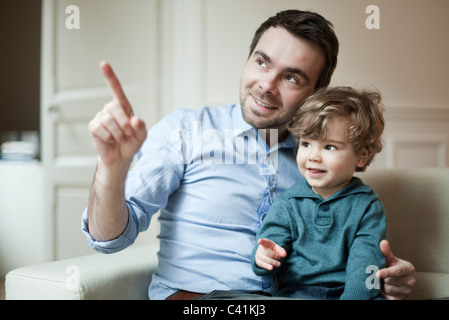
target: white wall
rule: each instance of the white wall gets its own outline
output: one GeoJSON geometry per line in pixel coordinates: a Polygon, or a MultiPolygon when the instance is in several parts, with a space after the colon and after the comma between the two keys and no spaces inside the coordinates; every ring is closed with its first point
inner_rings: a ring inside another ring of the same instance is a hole
{"type": "MultiPolygon", "coordinates": [[[[447,120],[449,105],[449,96],[446,76],[449,72],[449,38],[446,33],[449,28],[449,2],[445,0],[313,0],[158,0],[156,6],[148,2],[111,0],[107,6],[101,1],[64,0],[55,2],[62,8],[70,4],[79,4],[81,13],[81,29],[76,32],[58,28],[56,38],[59,57],[56,62],[56,77],[62,82],[58,90],[74,90],[91,86],[104,87],[104,82],[98,69],[98,60],[109,59],[119,75],[123,85],[134,86],[140,82],[149,93],[135,101],[137,112],[151,125],[164,115],[179,107],[197,108],[204,105],[214,106],[218,104],[237,102],[241,74],[248,55],[249,45],[255,30],[265,19],[281,10],[292,8],[317,11],[332,22],[340,42],[339,60],[331,85],[375,86],[382,92],[387,110],[387,133],[402,126],[403,121],[397,114],[417,113],[428,118],[435,114],[447,120]],[[364,26],[368,15],[364,10],[373,3],[380,8],[380,30],[369,30],[364,26]],[[125,24],[127,30],[137,30],[132,36],[123,31],[125,24]],[[157,22],[149,24],[144,19],[153,19],[156,15],[157,22]],[[133,14],[135,5],[141,8],[138,15],[133,14]],[[155,58],[153,46],[156,40],[157,45],[155,58]]],[[[448,136],[449,132],[438,128],[437,132],[427,132],[428,126],[413,134],[448,136]]],[[[63,25],[65,16],[61,14],[59,24],[63,25]]],[[[410,123],[418,122],[420,117],[415,117],[410,123]]]]}
{"type": "Polygon", "coordinates": [[[424,107],[449,108],[449,95],[446,89],[447,81],[446,77],[449,72],[449,38],[447,34],[449,27],[449,2],[445,0],[378,0],[374,1],[354,0],[280,0],[276,1],[266,0],[208,0],[203,2],[206,12],[207,84],[207,100],[223,102],[236,100],[240,74],[248,54],[249,44],[255,30],[263,20],[281,10],[291,8],[316,11],[332,22],[340,42],[339,60],[332,84],[341,84],[361,86],[377,86],[382,92],[389,107],[424,107]],[[365,13],[366,6],[376,3],[380,10],[380,30],[368,30],[365,26],[365,20],[369,15],[365,13]]]}
{"type": "MultiPolygon", "coordinates": [[[[449,92],[446,88],[448,82],[446,78],[449,73],[449,38],[447,34],[449,27],[449,2],[445,0],[379,0],[375,1],[355,0],[279,0],[275,1],[267,0],[182,0],[182,2],[194,3],[197,8],[196,14],[185,16],[185,20],[172,20],[173,30],[179,30],[191,20],[200,21],[195,34],[203,39],[187,54],[194,57],[196,52],[201,58],[201,63],[195,63],[170,75],[179,79],[192,72],[202,76],[197,83],[195,101],[186,99],[175,105],[164,105],[159,114],[164,114],[175,107],[190,106],[199,99],[202,104],[212,106],[223,103],[237,102],[241,74],[248,55],[248,49],[254,32],[261,22],[278,11],[291,8],[316,11],[332,22],[340,42],[339,60],[331,85],[348,85],[358,87],[376,86],[382,93],[386,110],[385,148],[372,165],[379,167],[419,167],[449,166],[449,92]],[[370,14],[366,14],[366,8],[374,3],[380,10],[380,30],[367,30],[365,23],[370,14]]],[[[182,51],[184,46],[173,43],[173,50],[182,51]]],[[[173,91],[183,93],[183,87],[175,87],[173,91]]],[[[163,64],[169,71],[172,60],[163,64]]]]}

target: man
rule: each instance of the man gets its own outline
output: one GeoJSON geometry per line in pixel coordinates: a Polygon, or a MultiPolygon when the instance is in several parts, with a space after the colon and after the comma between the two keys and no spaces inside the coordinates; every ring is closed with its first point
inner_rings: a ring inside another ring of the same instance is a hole
{"type": "MultiPolygon", "coordinates": [[[[164,118],[148,132],[143,121],[135,116],[117,78],[108,63],[102,63],[101,68],[111,89],[114,99],[103,108],[90,123],[90,132],[99,155],[98,163],[88,205],[83,215],[83,229],[92,247],[101,252],[116,252],[132,244],[140,231],[146,230],[154,213],[161,209],[159,221],[161,225],[159,263],[148,292],[151,299],[193,299],[215,290],[265,294],[274,288],[273,278],[256,276],[252,271],[250,260],[257,230],[263,217],[276,197],[300,179],[295,160],[295,143],[286,130],[301,102],[316,89],[328,86],[337,61],[338,41],[329,22],[316,13],[289,10],[280,13],[264,22],[255,34],[241,81],[240,104],[195,110],[178,110],[164,118]],[[139,158],[132,171],[128,172],[136,152],[139,158]]],[[[388,268],[379,271],[378,276],[384,280],[384,296],[391,299],[404,298],[409,294],[414,283],[414,268],[410,263],[394,257],[387,242],[381,242],[381,250],[386,257],[388,268]]]]}

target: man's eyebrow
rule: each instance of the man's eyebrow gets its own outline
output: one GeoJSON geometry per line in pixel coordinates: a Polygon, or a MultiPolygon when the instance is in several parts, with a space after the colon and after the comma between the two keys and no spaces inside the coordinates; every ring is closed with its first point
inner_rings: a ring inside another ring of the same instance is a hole
{"type": "MultiPolygon", "coordinates": [[[[290,67],[286,67],[284,70],[284,72],[296,74],[300,76],[305,79],[306,82],[310,82],[309,78],[306,73],[302,70],[295,68],[290,67]]],[[[272,59],[265,53],[263,51],[257,50],[255,52],[254,50],[254,55],[258,55],[260,56],[269,63],[272,63],[272,59]]]]}
{"type": "Polygon", "coordinates": [[[309,78],[305,72],[299,69],[288,67],[283,70],[288,73],[291,73],[296,74],[302,77],[307,82],[305,83],[309,83],[309,78]]]}
{"type": "Polygon", "coordinates": [[[254,55],[258,55],[262,57],[265,60],[270,63],[272,62],[271,58],[265,53],[262,51],[258,50],[254,52],[254,55]]]}

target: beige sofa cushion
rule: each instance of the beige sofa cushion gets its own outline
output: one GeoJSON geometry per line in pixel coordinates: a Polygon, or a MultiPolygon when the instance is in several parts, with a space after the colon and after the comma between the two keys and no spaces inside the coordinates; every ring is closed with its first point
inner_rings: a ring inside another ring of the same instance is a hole
{"type": "Polygon", "coordinates": [[[439,298],[449,298],[449,274],[440,273],[422,272],[416,272],[416,283],[413,290],[411,295],[407,298],[410,300],[419,300],[439,298]]]}
{"type": "Polygon", "coordinates": [[[375,170],[369,170],[365,173],[359,175],[365,183],[371,186],[379,195],[383,202],[387,217],[387,238],[390,242],[394,255],[413,263],[417,271],[417,283],[410,298],[417,299],[436,297],[449,297],[449,168],[442,169],[432,168],[431,169],[375,170]]]}

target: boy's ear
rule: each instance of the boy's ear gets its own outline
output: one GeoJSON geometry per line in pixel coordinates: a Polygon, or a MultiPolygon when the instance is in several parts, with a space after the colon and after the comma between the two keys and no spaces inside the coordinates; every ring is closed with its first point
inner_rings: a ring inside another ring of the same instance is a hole
{"type": "Polygon", "coordinates": [[[372,152],[371,152],[365,148],[358,154],[357,159],[358,157],[356,165],[358,168],[363,168],[371,158],[372,156],[372,152]]]}

